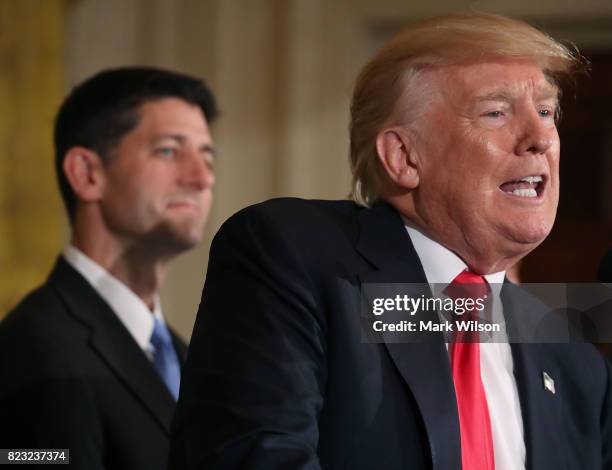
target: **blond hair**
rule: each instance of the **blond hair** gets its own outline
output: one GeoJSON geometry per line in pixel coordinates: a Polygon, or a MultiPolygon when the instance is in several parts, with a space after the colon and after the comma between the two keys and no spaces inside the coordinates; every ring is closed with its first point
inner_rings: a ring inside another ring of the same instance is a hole
{"type": "Polygon", "coordinates": [[[570,75],[585,63],[577,50],[568,48],[525,22],[489,13],[473,12],[435,17],[411,25],[392,38],[363,69],[357,79],[352,98],[350,132],[350,162],[352,174],[352,186],[351,197],[358,203],[368,206],[379,198],[379,182],[383,173],[377,154],[375,141],[378,133],[387,126],[401,124],[418,118],[419,103],[423,101],[424,89],[417,83],[419,74],[424,68],[499,59],[532,60],[546,73],[555,79],[570,75]]]}

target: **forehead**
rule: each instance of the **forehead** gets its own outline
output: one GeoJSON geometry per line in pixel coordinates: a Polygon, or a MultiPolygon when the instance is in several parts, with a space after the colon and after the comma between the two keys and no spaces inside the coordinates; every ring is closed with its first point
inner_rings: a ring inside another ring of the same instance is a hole
{"type": "Polygon", "coordinates": [[[143,103],[137,110],[138,120],[138,124],[132,132],[182,132],[198,134],[204,134],[208,136],[209,132],[207,121],[200,107],[178,98],[163,98],[143,103]]]}
{"type": "Polygon", "coordinates": [[[537,65],[528,61],[497,61],[471,64],[454,65],[441,68],[438,72],[442,94],[453,99],[453,101],[472,100],[492,98],[500,98],[509,99],[527,96],[535,100],[544,99],[556,99],[558,95],[558,89],[537,65]]]}

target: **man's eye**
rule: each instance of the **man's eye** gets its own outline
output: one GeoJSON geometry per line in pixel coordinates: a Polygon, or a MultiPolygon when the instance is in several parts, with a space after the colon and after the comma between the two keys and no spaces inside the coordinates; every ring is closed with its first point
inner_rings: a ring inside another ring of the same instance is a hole
{"type": "Polygon", "coordinates": [[[484,115],[487,117],[491,117],[495,118],[503,116],[503,112],[498,110],[496,110],[494,111],[486,112],[484,115]]]}
{"type": "Polygon", "coordinates": [[[554,113],[552,110],[548,109],[540,109],[538,112],[541,117],[554,117],[554,113]]]}
{"type": "Polygon", "coordinates": [[[171,147],[163,147],[155,149],[154,153],[159,156],[166,157],[173,157],[176,153],[176,149],[171,147]]]}

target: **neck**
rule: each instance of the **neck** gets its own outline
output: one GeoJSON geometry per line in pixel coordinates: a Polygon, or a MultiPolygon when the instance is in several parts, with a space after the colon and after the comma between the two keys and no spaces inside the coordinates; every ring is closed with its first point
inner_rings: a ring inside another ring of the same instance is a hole
{"type": "Polygon", "coordinates": [[[522,259],[529,252],[536,246],[526,246],[514,243],[504,243],[497,238],[494,243],[483,243],[483,237],[470,237],[458,227],[450,230],[451,222],[446,220],[442,222],[436,220],[432,222],[422,217],[414,205],[412,199],[404,197],[387,197],[386,200],[403,216],[413,225],[431,239],[451,250],[467,265],[470,271],[482,275],[490,274],[506,270],[522,259]],[[435,231],[435,227],[441,228],[435,231]]]}
{"type": "Polygon", "coordinates": [[[483,256],[476,256],[472,253],[462,255],[460,252],[458,254],[468,266],[471,271],[478,274],[485,275],[507,270],[508,269],[513,266],[522,259],[523,255],[520,255],[504,257],[490,258],[483,254],[483,256]]]}
{"type": "Polygon", "coordinates": [[[107,232],[95,230],[88,226],[79,225],[75,222],[71,239],[72,244],[90,258],[122,282],[140,298],[150,309],[154,308],[155,300],[164,281],[166,269],[166,260],[152,255],[151,250],[135,244],[130,245],[127,241],[109,236],[107,232]]]}

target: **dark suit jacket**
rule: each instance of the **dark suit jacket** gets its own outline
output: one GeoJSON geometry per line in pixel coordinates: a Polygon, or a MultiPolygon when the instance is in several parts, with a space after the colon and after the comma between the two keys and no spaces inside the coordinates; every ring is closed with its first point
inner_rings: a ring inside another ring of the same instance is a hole
{"type": "MultiPolygon", "coordinates": [[[[426,282],[425,275],[399,215],[385,203],[366,210],[352,203],[280,199],[247,208],[226,222],[213,241],[207,278],[185,369],[175,420],[169,469],[348,469],[389,470],[424,469],[451,470],[461,468],[459,425],[449,359],[443,341],[420,344],[369,344],[361,342],[360,319],[360,285],[367,282],[426,282]]],[[[591,469],[612,468],[612,408],[609,367],[593,347],[586,345],[514,344],[512,350],[524,424],[528,469],[591,469]],[[545,370],[555,381],[556,394],[544,389],[542,375],[545,370]]],[[[516,296],[502,293],[505,309],[511,313],[527,303],[516,296]]]]}
{"type": "MultiPolygon", "coordinates": [[[[69,448],[71,468],[87,470],[103,469],[148,470],[165,468],[169,443],[169,426],[175,405],[173,398],[152,364],[111,309],[80,274],[60,257],[46,284],[26,297],[0,324],[0,448],[69,448]]],[[[180,357],[184,358],[187,346],[175,336],[175,345],[180,357]]]]}

